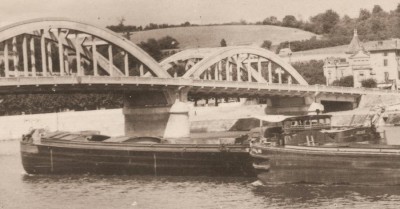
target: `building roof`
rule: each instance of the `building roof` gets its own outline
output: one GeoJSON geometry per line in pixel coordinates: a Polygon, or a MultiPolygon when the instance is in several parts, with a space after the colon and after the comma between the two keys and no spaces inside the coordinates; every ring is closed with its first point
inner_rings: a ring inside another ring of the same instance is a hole
{"type": "Polygon", "coordinates": [[[370,57],[368,53],[369,52],[367,52],[363,50],[360,50],[350,56],[349,59],[365,58],[369,58],[370,57]]]}
{"type": "Polygon", "coordinates": [[[330,56],[332,57],[327,57],[324,61],[324,63],[334,64],[343,63],[347,63],[346,59],[341,57],[336,57],[330,56]]]}
{"type": "Polygon", "coordinates": [[[362,43],[359,39],[358,37],[357,30],[356,28],[354,31],[353,39],[352,37],[352,39],[348,47],[348,48],[345,53],[349,54],[353,54],[361,50],[364,50],[362,43]]]}
{"type": "Polygon", "coordinates": [[[367,50],[372,52],[375,51],[379,51],[396,50],[400,50],[400,39],[389,39],[391,40],[373,41],[369,42],[364,45],[366,49],[367,50]]]}

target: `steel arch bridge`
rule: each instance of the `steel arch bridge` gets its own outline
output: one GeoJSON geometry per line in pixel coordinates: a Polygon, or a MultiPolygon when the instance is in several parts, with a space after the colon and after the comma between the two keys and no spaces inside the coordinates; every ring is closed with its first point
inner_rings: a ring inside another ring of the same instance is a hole
{"type": "Polygon", "coordinates": [[[60,18],[43,18],[24,21],[20,22],[0,28],[0,51],[3,51],[3,57],[1,77],[74,76],[128,76],[151,77],[169,78],[171,76],[163,70],[156,61],[141,49],[130,41],[106,29],[81,22],[60,18]]]}
{"type": "Polygon", "coordinates": [[[4,77],[71,76],[100,76],[121,77],[128,76],[165,78],[178,77],[178,71],[180,77],[209,80],[249,82],[298,84],[307,85],[307,83],[292,66],[282,60],[272,52],[254,47],[229,47],[209,49],[196,49],[183,51],[168,58],[159,64],[142,50],[130,41],[108,30],[85,23],[61,18],[43,18],[19,22],[0,29],[0,46],[3,52],[3,59],[1,64],[3,69],[0,73],[0,77],[4,77]],[[178,70],[183,64],[184,74],[178,70]]]}
{"type": "MultiPolygon", "coordinates": [[[[78,21],[61,18],[43,18],[19,22],[0,28],[0,51],[4,53],[0,61],[0,92],[4,94],[8,92],[48,92],[49,89],[81,91],[101,89],[106,90],[143,90],[150,89],[163,90],[168,86],[172,88],[187,87],[195,93],[201,91],[195,90],[196,80],[219,82],[216,86],[232,86],[232,83],[240,88],[246,83],[251,84],[267,85],[273,89],[273,84],[285,86],[294,84],[308,85],[292,66],[282,60],[272,52],[260,48],[245,46],[197,49],[182,51],[158,63],[145,52],[132,42],[109,30],[78,21]],[[81,84],[88,85],[83,88],[81,84]],[[30,88],[34,86],[39,88],[30,88]]],[[[211,91],[206,91],[212,94],[215,89],[211,91]]]]}
{"type": "Polygon", "coordinates": [[[234,46],[230,47],[193,49],[182,51],[167,58],[160,63],[163,68],[169,72],[171,76],[178,77],[208,80],[230,81],[247,82],[257,82],[269,84],[294,84],[309,85],[304,79],[292,66],[284,61],[274,53],[261,48],[249,46],[234,46]]]}
{"type": "Polygon", "coordinates": [[[190,49],[175,54],[158,63],[145,52],[132,42],[107,29],[82,22],[63,18],[41,18],[16,23],[0,28],[0,94],[39,92],[45,92],[64,89],[76,91],[105,89],[119,91],[136,89],[141,90],[151,89],[156,90],[163,90],[169,87],[173,89],[184,87],[193,93],[210,94],[224,94],[231,95],[236,92],[243,97],[254,95],[265,96],[272,95],[301,96],[321,92],[332,95],[343,94],[349,95],[380,94],[398,94],[398,92],[323,86],[310,86],[293,67],[268,50],[249,46],[237,46],[217,48],[190,49]]]}
{"type": "MultiPolygon", "coordinates": [[[[260,48],[245,46],[228,47],[209,49],[194,49],[177,53],[159,64],[145,52],[130,41],[106,29],[78,21],[58,18],[45,18],[24,21],[0,28],[0,66],[0,94],[30,93],[45,92],[119,91],[124,93],[124,101],[125,131],[127,135],[134,134],[138,136],[165,136],[176,130],[169,123],[170,108],[174,104],[180,105],[177,101],[186,102],[189,94],[200,97],[231,97],[269,97],[272,112],[277,113],[309,110],[310,101],[322,100],[345,101],[353,102],[362,95],[369,94],[379,95],[384,94],[397,95],[398,91],[386,92],[360,89],[319,86],[309,86],[295,69],[272,52],[260,48]]],[[[171,119],[171,123],[177,120],[171,119]]]]}

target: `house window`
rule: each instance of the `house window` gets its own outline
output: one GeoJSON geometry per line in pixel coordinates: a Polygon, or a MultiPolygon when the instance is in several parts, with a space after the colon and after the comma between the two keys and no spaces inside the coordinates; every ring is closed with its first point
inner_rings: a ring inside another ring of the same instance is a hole
{"type": "Polygon", "coordinates": [[[388,60],[386,59],[382,60],[384,61],[383,65],[386,66],[388,66],[388,60]]]}
{"type": "Polygon", "coordinates": [[[389,72],[384,72],[385,83],[386,82],[388,82],[389,78],[389,72]]]}
{"type": "Polygon", "coordinates": [[[358,80],[360,83],[363,79],[364,81],[364,72],[359,72],[358,80]]]}
{"type": "Polygon", "coordinates": [[[387,56],[389,54],[386,52],[384,52],[384,56],[387,56]]]}

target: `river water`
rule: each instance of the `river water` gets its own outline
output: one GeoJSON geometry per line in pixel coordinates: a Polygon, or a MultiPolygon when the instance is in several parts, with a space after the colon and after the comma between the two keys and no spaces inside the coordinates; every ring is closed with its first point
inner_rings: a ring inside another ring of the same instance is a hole
{"type": "Polygon", "coordinates": [[[220,209],[224,208],[235,209],[241,209],[276,208],[280,207],[291,208],[398,208],[400,203],[400,186],[384,186],[376,187],[339,185],[341,186],[296,184],[278,185],[252,186],[256,178],[195,177],[135,176],[81,175],[28,175],[23,170],[19,153],[19,144],[17,140],[0,142],[0,209],[17,208],[75,209],[86,208],[107,209],[111,208],[132,209],[173,209],[177,208],[194,209],[220,209]]]}

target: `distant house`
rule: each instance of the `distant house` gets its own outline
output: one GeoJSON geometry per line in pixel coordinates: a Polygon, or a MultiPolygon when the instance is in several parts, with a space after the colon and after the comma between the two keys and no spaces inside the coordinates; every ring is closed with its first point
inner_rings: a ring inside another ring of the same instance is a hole
{"type": "Polygon", "coordinates": [[[353,75],[355,87],[361,87],[361,82],[366,79],[374,79],[378,82],[378,87],[385,88],[396,88],[400,85],[399,76],[400,64],[399,66],[400,52],[400,39],[394,39],[369,42],[365,44],[360,41],[357,34],[357,30],[355,30],[353,38],[346,51],[347,57],[345,60],[338,58],[326,58],[324,64],[324,74],[327,79],[327,85],[332,84],[333,81],[349,75],[353,75]]]}
{"type": "Polygon", "coordinates": [[[291,63],[291,57],[293,52],[292,51],[290,48],[282,48],[281,50],[280,48],[278,55],[287,62],[290,63],[291,63]]]}
{"type": "Polygon", "coordinates": [[[323,67],[324,75],[326,78],[326,85],[330,84],[334,81],[346,76],[352,75],[352,71],[349,67],[349,62],[344,58],[333,57],[329,57],[325,59],[325,62],[323,67]]]}
{"type": "Polygon", "coordinates": [[[279,55],[279,56],[284,57],[293,55],[292,54],[292,50],[289,48],[282,48],[281,50],[280,48],[279,55]]]}

